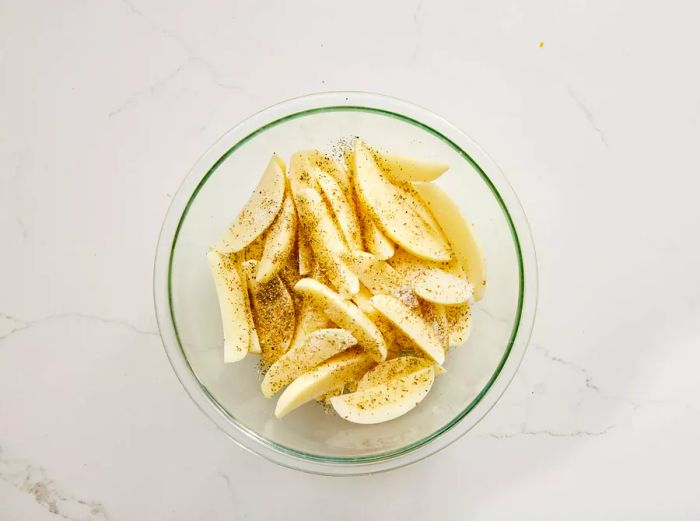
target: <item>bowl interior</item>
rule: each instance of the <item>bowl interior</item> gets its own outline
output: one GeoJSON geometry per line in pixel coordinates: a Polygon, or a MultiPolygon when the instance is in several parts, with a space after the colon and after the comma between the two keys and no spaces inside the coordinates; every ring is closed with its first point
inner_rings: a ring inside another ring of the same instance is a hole
{"type": "Polygon", "coordinates": [[[523,287],[522,264],[517,236],[504,203],[488,178],[465,151],[428,126],[407,117],[377,109],[343,106],[307,110],[283,117],[222,148],[223,154],[212,158],[203,170],[204,174],[181,215],[170,255],[168,285],[170,313],[181,351],[203,390],[229,421],[261,443],[300,457],[332,461],[362,461],[415,448],[450,428],[475,406],[498,374],[513,343],[520,317],[523,287]],[[484,299],[473,307],[472,335],[464,345],[449,350],[445,366],[447,373],[439,377],[425,400],[411,412],[391,422],[377,425],[354,425],[326,412],[316,403],[307,404],[279,421],[274,416],[275,399],[265,399],[260,391],[256,356],[249,356],[238,364],[222,364],[222,334],[217,302],[205,255],[248,199],[273,151],[287,160],[296,150],[314,148],[332,152],[339,140],[359,136],[372,145],[414,158],[447,162],[451,169],[436,182],[449,192],[475,228],[482,243],[487,262],[488,285],[484,299]]]}

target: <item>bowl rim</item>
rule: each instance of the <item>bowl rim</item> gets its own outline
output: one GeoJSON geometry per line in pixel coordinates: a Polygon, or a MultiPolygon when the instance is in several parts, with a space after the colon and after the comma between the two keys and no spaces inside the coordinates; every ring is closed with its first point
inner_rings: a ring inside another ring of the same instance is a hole
{"type": "Polygon", "coordinates": [[[311,94],[286,100],[259,111],[228,130],[199,158],[180,185],[169,206],[159,236],[154,264],[153,286],[156,317],[162,342],[169,360],[179,380],[192,400],[210,419],[238,445],[251,452],[281,465],[308,472],[331,475],[352,475],[378,472],[400,467],[420,460],[446,447],[474,427],[496,403],[514,376],[526,350],[533,326],[537,303],[537,261],[530,228],[519,200],[498,166],[473,139],[443,118],[412,103],[380,94],[347,91],[311,94]],[[446,143],[473,167],[490,189],[502,210],[510,228],[519,263],[519,287],[518,308],[507,347],[494,372],[480,392],[458,415],[441,428],[417,441],[395,450],[371,455],[347,458],[322,456],[292,449],[268,440],[240,423],[215,398],[197,376],[182,347],[172,306],[171,284],[173,256],[180,230],[191,204],[208,179],[225,160],[241,146],[260,133],[286,121],[315,114],[342,111],[368,112],[398,119],[417,126],[446,143]],[[472,422],[464,421],[470,415],[472,422]]]}

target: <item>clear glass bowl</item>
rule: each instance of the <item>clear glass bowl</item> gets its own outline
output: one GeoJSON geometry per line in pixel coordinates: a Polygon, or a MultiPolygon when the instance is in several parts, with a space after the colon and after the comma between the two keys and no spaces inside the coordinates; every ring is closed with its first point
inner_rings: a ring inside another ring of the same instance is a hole
{"type": "Polygon", "coordinates": [[[497,401],[512,378],[524,354],[532,328],[536,308],[537,276],[535,253],[527,221],[516,196],[498,167],[469,137],[442,118],[410,103],[370,93],[339,92],[317,94],[289,100],[259,112],[227,132],[194,166],[175,195],[164,222],[157,249],[154,273],[154,298],[161,337],[172,366],[191,398],[229,437],[243,447],[281,465],[304,471],[332,475],[350,475],[390,470],[419,460],[449,445],[475,425],[497,401]],[[369,143],[411,157],[448,163],[451,169],[437,181],[446,188],[474,226],[483,244],[487,265],[488,286],[484,299],[473,307],[472,333],[466,344],[450,350],[445,365],[447,373],[439,377],[425,400],[409,414],[380,425],[355,425],[326,412],[313,402],[278,420],[273,414],[275,402],[261,395],[255,355],[236,364],[222,364],[222,334],[217,302],[205,255],[249,197],[273,151],[288,159],[295,150],[314,148],[326,150],[341,139],[359,135],[369,143]]]}

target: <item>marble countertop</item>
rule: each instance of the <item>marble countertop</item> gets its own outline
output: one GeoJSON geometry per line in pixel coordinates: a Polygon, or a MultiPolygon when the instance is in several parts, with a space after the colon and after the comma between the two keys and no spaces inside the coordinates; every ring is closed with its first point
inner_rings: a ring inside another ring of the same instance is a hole
{"type": "Polygon", "coordinates": [[[699,519],[700,359],[700,70],[698,63],[700,3],[692,2],[634,2],[400,1],[384,2],[167,2],[154,0],[54,1],[6,0],[0,8],[0,230],[0,513],[2,521],[48,520],[345,519],[672,519],[699,519]],[[499,404],[472,432],[444,451],[416,465],[378,476],[341,479],[305,475],[276,466],[236,448],[190,401],[171,370],[157,335],[151,296],[152,262],[159,228],[172,194],[193,162],[222,133],[245,116],[285,98],[321,90],[372,90],[406,99],[442,114],[473,136],[500,163],[520,197],[531,222],[539,258],[540,302],[532,343],[517,376],[499,404]]]}

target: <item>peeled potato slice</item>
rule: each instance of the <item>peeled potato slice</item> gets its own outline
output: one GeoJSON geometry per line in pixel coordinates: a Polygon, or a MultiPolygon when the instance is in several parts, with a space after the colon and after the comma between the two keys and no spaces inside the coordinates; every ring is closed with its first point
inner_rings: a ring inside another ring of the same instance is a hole
{"type": "Polygon", "coordinates": [[[251,330],[247,315],[249,311],[246,284],[241,272],[234,259],[215,251],[211,251],[207,254],[207,258],[215,285],[220,309],[224,339],[224,364],[238,361],[245,357],[249,350],[251,330]]]}
{"type": "Polygon", "coordinates": [[[287,387],[279,397],[275,410],[275,417],[281,418],[296,408],[313,399],[359,378],[374,365],[373,359],[359,348],[350,348],[326,361],[310,371],[300,376],[287,387]]]}
{"type": "Polygon", "coordinates": [[[362,377],[358,383],[356,391],[362,391],[376,386],[385,384],[394,379],[403,377],[420,370],[433,366],[434,362],[425,358],[421,358],[412,356],[403,356],[382,362],[375,366],[362,377]]]}
{"type": "Polygon", "coordinates": [[[312,189],[302,189],[297,195],[297,203],[300,220],[303,224],[304,230],[308,235],[314,256],[321,270],[331,283],[342,295],[349,296],[353,295],[359,291],[359,281],[357,277],[341,259],[341,255],[347,253],[348,249],[326,206],[318,192],[312,189]]]}
{"type": "Polygon", "coordinates": [[[343,329],[320,329],[309,334],[305,339],[304,343],[299,346],[292,348],[284,354],[269,368],[262,382],[261,387],[264,395],[269,398],[296,378],[325,360],[357,343],[356,339],[349,333],[343,329]]]}
{"type": "Polygon", "coordinates": [[[442,174],[448,170],[448,165],[443,163],[424,162],[398,156],[391,154],[374,151],[374,157],[381,171],[394,181],[418,181],[429,182],[439,178],[442,174]]]}
{"type": "Polygon", "coordinates": [[[410,339],[428,356],[440,366],[444,363],[445,354],[439,338],[420,315],[397,299],[387,295],[375,295],[370,301],[373,306],[387,319],[391,322],[410,339]]]}
{"type": "Polygon", "coordinates": [[[294,248],[297,230],[296,213],[291,195],[287,194],[284,199],[281,210],[267,232],[263,251],[257,268],[256,281],[262,283],[269,281],[272,277],[278,273],[287,262],[290,254],[294,248]]]}
{"type": "Polygon", "coordinates": [[[320,187],[334,214],[335,220],[339,227],[347,244],[351,250],[362,250],[362,239],[359,222],[352,205],[336,180],[329,174],[321,170],[317,170],[315,174],[320,187]]]}
{"type": "Polygon", "coordinates": [[[324,312],[329,319],[339,326],[345,329],[355,337],[360,345],[377,361],[385,360],[387,352],[385,341],[379,329],[368,317],[363,314],[355,304],[346,300],[326,286],[311,278],[306,278],[299,281],[294,288],[296,292],[306,296],[324,312]]]}
{"type": "Polygon", "coordinates": [[[432,386],[435,374],[432,366],[395,379],[383,384],[360,391],[331,398],[331,404],[339,416],[353,423],[366,424],[376,424],[394,419],[408,412],[424,399],[432,386]]]}
{"type": "Polygon", "coordinates": [[[250,341],[248,351],[253,354],[261,354],[261,349],[252,314],[252,307],[250,299],[251,284],[250,281],[254,276],[257,263],[253,260],[243,261],[240,271],[242,279],[246,287],[245,296],[246,317],[250,331],[250,341]]]}
{"type": "Polygon", "coordinates": [[[416,183],[414,186],[433,214],[436,218],[450,243],[456,256],[466,273],[467,278],[473,287],[474,300],[479,301],[483,297],[486,284],[486,274],[485,263],[482,249],[471,225],[462,215],[460,209],[443,189],[435,184],[427,183],[416,183]]]}
{"type": "Polygon", "coordinates": [[[274,154],[261,179],[247,204],[241,211],[236,219],[224,235],[213,248],[222,253],[230,253],[240,251],[253,241],[270,226],[281,208],[284,195],[285,185],[284,162],[274,154]]]}
{"type": "Polygon", "coordinates": [[[419,257],[437,261],[449,261],[451,257],[451,250],[449,244],[441,237],[433,232],[429,227],[404,200],[405,196],[378,169],[370,152],[360,143],[356,143],[354,155],[355,160],[354,179],[358,195],[365,206],[385,233],[401,247],[419,257]]]}
{"type": "Polygon", "coordinates": [[[276,275],[266,283],[258,283],[250,272],[255,270],[255,261],[245,261],[254,268],[249,271],[248,280],[253,311],[253,317],[261,349],[261,360],[264,365],[271,365],[288,349],[295,331],[295,316],[294,305],[291,295],[278,275],[276,275]]]}

